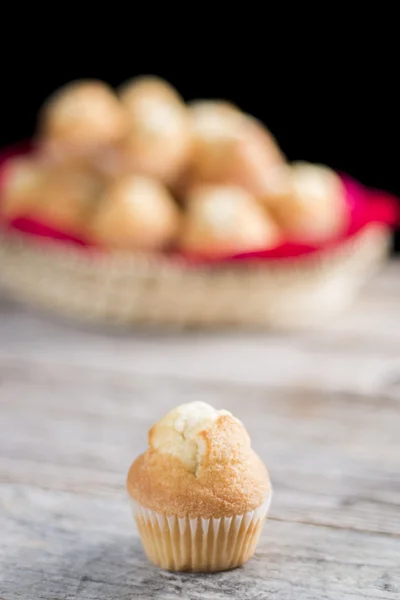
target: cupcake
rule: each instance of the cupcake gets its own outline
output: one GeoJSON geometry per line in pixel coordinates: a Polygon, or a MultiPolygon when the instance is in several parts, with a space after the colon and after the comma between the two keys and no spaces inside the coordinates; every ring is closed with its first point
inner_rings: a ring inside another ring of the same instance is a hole
{"type": "Polygon", "coordinates": [[[226,410],[216,410],[204,402],[193,402],[176,407],[149,430],[149,448],[133,462],[128,473],[127,486],[136,522],[145,552],[150,560],[159,567],[175,571],[209,572],[232,569],[244,564],[254,553],[270,503],[272,490],[268,472],[257,454],[252,450],[249,435],[241,422],[226,410]]]}
{"type": "Polygon", "coordinates": [[[141,175],[134,175],[130,174],[117,178],[106,189],[100,201],[91,226],[91,238],[93,242],[103,247],[124,250],[161,250],[170,244],[177,233],[180,221],[180,214],[174,200],[165,186],[160,182],[152,178],[141,175]]]}
{"type": "Polygon", "coordinates": [[[173,185],[185,166],[189,156],[191,138],[190,133],[188,110],[183,100],[172,86],[160,79],[153,77],[140,77],[123,85],[120,91],[121,102],[125,108],[128,116],[128,133],[121,145],[120,149],[128,168],[135,172],[150,176],[159,179],[168,185],[173,185]]]}
{"type": "Polygon", "coordinates": [[[38,139],[39,147],[48,158],[54,162],[65,162],[96,161],[96,156],[120,140],[126,134],[126,113],[113,90],[106,83],[95,80],[77,80],[67,84],[55,92],[46,102],[42,108],[38,122],[38,139]]]}
{"type": "Polygon", "coordinates": [[[349,222],[350,216],[349,207],[346,201],[346,194],[344,186],[339,176],[328,167],[301,162],[279,167],[270,174],[268,180],[268,188],[262,199],[263,203],[274,216],[289,240],[301,243],[318,244],[336,238],[345,232],[349,222]]]}
{"type": "Polygon", "coordinates": [[[255,196],[264,195],[269,170],[277,165],[284,164],[285,159],[274,138],[261,122],[249,115],[242,112],[232,104],[222,101],[199,101],[191,104],[190,111],[193,137],[191,162],[186,177],[188,186],[198,183],[220,183],[240,185],[255,196]]]}
{"type": "Polygon", "coordinates": [[[186,252],[201,255],[207,255],[220,258],[238,253],[269,249],[277,246],[280,240],[280,232],[277,226],[249,192],[239,186],[229,185],[200,185],[192,189],[186,198],[186,212],[181,229],[180,248],[186,252]]]}

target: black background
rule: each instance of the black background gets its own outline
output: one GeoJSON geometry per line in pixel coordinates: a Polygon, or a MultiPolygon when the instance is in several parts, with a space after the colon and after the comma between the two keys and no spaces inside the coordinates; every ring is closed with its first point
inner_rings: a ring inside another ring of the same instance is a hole
{"type": "MultiPolygon", "coordinates": [[[[233,101],[265,122],[277,138],[288,158],[324,163],[335,169],[349,174],[367,185],[386,190],[400,196],[400,176],[398,143],[400,106],[397,89],[397,45],[387,26],[378,39],[379,23],[355,28],[341,19],[328,36],[324,18],[318,28],[304,30],[294,22],[295,38],[292,30],[282,28],[282,19],[259,25],[255,15],[237,15],[234,28],[225,20],[213,22],[214,13],[206,13],[202,21],[186,10],[171,30],[172,16],[152,15],[151,7],[146,16],[132,13],[130,18],[125,9],[117,14],[115,6],[109,23],[83,25],[78,12],[64,22],[64,14],[53,15],[53,20],[45,21],[35,15],[32,25],[24,14],[24,29],[16,35],[1,39],[1,54],[3,58],[0,141],[1,147],[28,137],[34,130],[37,111],[45,98],[56,88],[69,80],[84,77],[96,77],[116,85],[137,74],[158,74],[173,83],[187,100],[195,98],[225,98],[233,101]]],[[[396,238],[396,249],[400,249],[399,232],[396,238]]]]}

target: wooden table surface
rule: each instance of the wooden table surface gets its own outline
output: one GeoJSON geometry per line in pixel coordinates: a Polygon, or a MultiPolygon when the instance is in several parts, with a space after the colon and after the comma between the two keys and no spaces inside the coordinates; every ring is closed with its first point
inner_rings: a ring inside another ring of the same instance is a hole
{"type": "Polygon", "coordinates": [[[392,263],[367,287],[353,308],[322,331],[295,335],[228,333],[144,333],[114,334],[84,329],[24,310],[4,298],[0,303],[0,600],[195,599],[291,599],[295,600],[396,599],[400,598],[400,263],[392,263]],[[269,467],[275,491],[270,514],[256,555],[242,570],[206,576],[173,574],[151,567],[142,551],[125,494],[125,477],[132,459],[145,448],[148,427],[174,405],[197,399],[232,410],[248,426],[255,447],[269,467]]]}

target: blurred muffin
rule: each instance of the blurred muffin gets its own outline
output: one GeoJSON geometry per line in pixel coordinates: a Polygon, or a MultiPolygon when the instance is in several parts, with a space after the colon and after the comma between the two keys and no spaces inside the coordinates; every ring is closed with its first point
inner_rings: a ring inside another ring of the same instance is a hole
{"type": "Polygon", "coordinates": [[[98,151],[95,156],[93,156],[91,163],[101,177],[103,177],[110,182],[114,181],[117,178],[132,173],[132,169],[127,162],[123,152],[121,148],[121,144],[116,144],[105,147],[98,151]]]}
{"type": "Polygon", "coordinates": [[[26,216],[32,211],[32,207],[36,205],[40,197],[40,193],[46,173],[45,167],[31,156],[19,156],[8,159],[4,172],[4,179],[2,182],[2,196],[0,206],[0,212],[6,219],[11,220],[15,218],[26,216]]]}
{"type": "Polygon", "coordinates": [[[267,215],[249,192],[237,186],[221,185],[203,185],[193,188],[186,199],[187,211],[184,219],[180,237],[180,246],[184,251],[196,254],[220,257],[232,255],[237,253],[268,249],[276,246],[280,239],[280,233],[278,228],[271,218],[267,215]]]}
{"type": "Polygon", "coordinates": [[[78,236],[86,236],[96,205],[104,188],[105,182],[95,173],[87,169],[67,166],[62,166],[48,171],[42,182],[38,202],[32,207],[31,214],[37,220],[62,232],[78,236]]]}
{"type": "Polygon", "coordinates": [[[193,139],[191,163],[186,176],[186,185],[190,187],[197,183],[225,183],[239,185],[257,197],[264,194],[267,183],[268,173],[271,168],[284,163],[285,159],[273,137],[261,122],[250,116],[243,113],[232,104],[222,101],[197,101],[190,106],[193,139]]]}
{"type": "Polygon", "coordinates": [[[184,102],[177,90],[165,80],[154,75],[142,75],[131,79],[122,84],[118,90],[118,94],[123,105],[129,110],[135,111],[135,106],[141,103],[154,100],[180,104],[184,102]]]}
{"type": "Polygon", "coordinates": [[[177,207],[172,197],[166,188],[157,180],[141,175],[127,175],[118,179],[108,187],[100,203],[91,227],[91,236],[94,242],[104,247],[128,250],[157,250],[168,246],[173,240],[179,227],[180,215],[177,207]]]}
{"type": "Polygon", "coordinates": [[[70,83],[57,90],[44,104],[39,115],[38,124],[38,140],[41,147],[48,156],[56,162],[85,160],[90,159],[105,148],[116,143],[125,135],[127,126],[126,113],[114,92],[107,84],[96,80],[78,80],[70,83]]]}
{"type": "Polygon", "coordinates": [[[250,115],[246,114],[245,117],[246,122],[243,135],[243,143],[241,147],[241,152],[238,152],[238,162],[243,161],[243,174],[239,174],[238,183],[250,190],[255,196],[261,196],[268,185],[269,175],[272,169],[278,166],[286,164],[286,158],[279,147],[274,137],[261,121],[250,115]]]}
{"type": "Polygon", "coordinates": [[[121,145],[121,149],[127,164],[133,171],[159,179],[169,185],[174,183],[188,160],[190,148],[190,128],[187,108],[178,93],[166,82],[158,78],[148,76],[137,78],[123,85],[120,91],[120,99],[128,114],[129,120],[129,133],[121,145]]]}
{"type": "Polygon", "coordinates": [[[263,198],[264,203],[272,213],[290,240],[302,243],[319,243],[337,237],[345,231],[349,221],[349,208],[346,202],[346,196],[343,184],[339,176],[332,170],[327,167],[303,162],[299,162],[289,166],[277,168],[269,178],[269,186],[268,191],[263,198]]]}
{"type": "Polygon", "coordinates": [[[212,101],[201,100],[190,103],[189,109],[193,140],[192,145],[192,154],[190,168],[192,179],[201,182],[222,182],[227,174],[229,157],[227,158],[226,152],[231,150],[232,146],[240,137],[243,125],[243,114],[234,104],[220,100],[212,101]]]}
{"type": "Polygon", "coordinates": [[[234,568],[245,563],[253,555],[271,499],[271,486],[267,470],[251,446],[250,438],[242,423],[228,411],[218,410],[203,402],[193,402],[176,407],[149,430],[149,448],[132,463],[127,479],[127,488],[133,504],[133,511],[144,548],[149,559],[161,568],[178,571],[220,571],[234,568]]]}

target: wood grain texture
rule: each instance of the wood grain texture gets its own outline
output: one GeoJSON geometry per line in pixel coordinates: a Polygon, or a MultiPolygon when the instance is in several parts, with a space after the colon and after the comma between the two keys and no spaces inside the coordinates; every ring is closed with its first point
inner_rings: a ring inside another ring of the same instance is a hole
{"type": "Polygon", "coordinates": [[[301,335],[213,334],[161,334],[141,332],[127,335],[78,329],[22,310],[3,298],[0,302],[0,600],[22,600],[189,599],[311,600],[398,599],[400,595],[400,263],[392,263],[371,285],[350,312],[321,331],[301,335]],[[125,494],[125,476],[132,459],[145,448],[148,427],[172,406],[198,398],[233,411],[246,424],[256,449],[268,465],[275,491],[270,516],[254,559],[243,568],[232,572],[206,576],[171,574],[150,566],[142,551],[125,494]]]}

